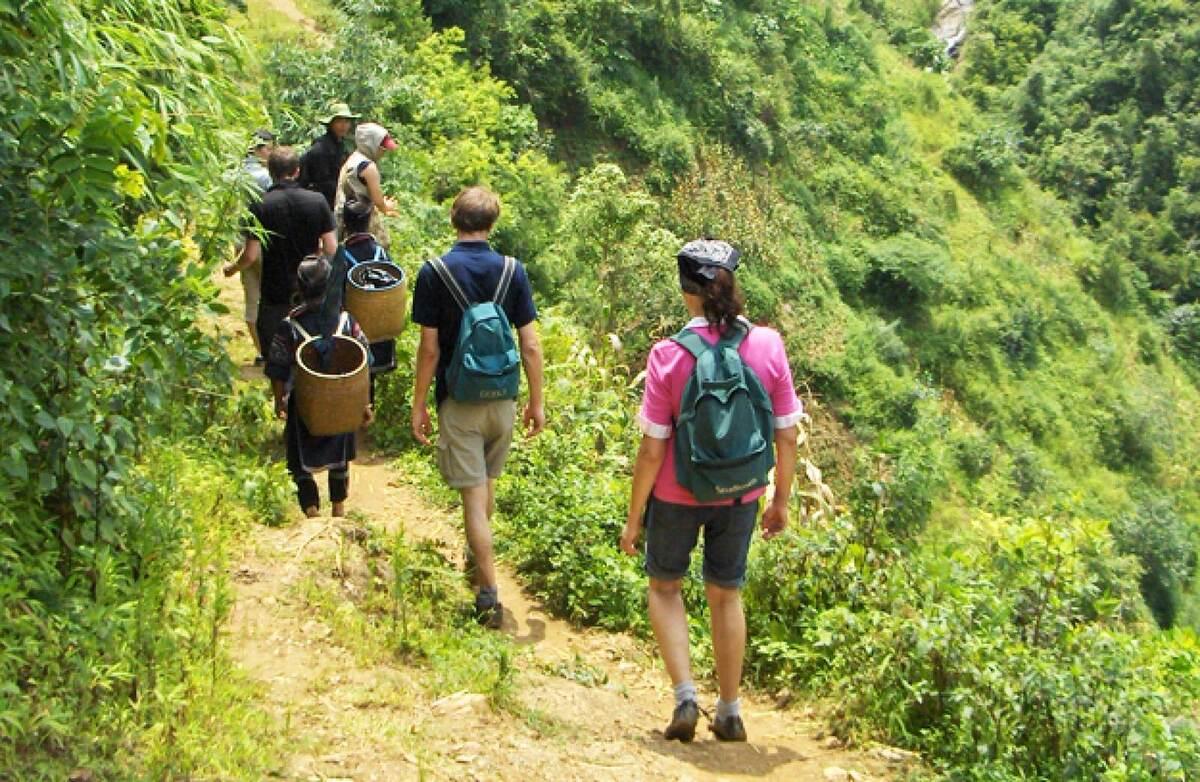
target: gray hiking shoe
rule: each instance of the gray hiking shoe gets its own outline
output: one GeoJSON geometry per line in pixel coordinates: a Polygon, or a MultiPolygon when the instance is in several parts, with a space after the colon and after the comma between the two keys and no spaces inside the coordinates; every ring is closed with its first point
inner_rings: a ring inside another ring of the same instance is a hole
{"type": "Polygon", "coordinates": [[[664,731],[664,737],[668,740],[678,740],[685,743],[693,741],[696,726],[699,716],[699,706],[694,700],[686,700],[675,707],[671,721],[664,731]]]}
{"type": "Polygon", "coordinates": [[[748,738],[740,715],[734,714],[723,718],[717,717],[710,725],[710,729],[718,740],[732,742],[745,742],[748,738]]]}

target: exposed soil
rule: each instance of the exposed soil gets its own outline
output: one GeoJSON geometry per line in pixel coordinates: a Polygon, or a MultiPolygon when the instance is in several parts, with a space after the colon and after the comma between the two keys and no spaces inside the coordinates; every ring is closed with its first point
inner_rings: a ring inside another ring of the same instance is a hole
{"type": "MultiPolygon", "coordinates": [[[[652,648],[625,635],[578,629],[554,618],[524,594],[510,571],[500,568],[500,591],[506,610],[503,630],[525,651],[514,658],[519,709],[495,712],[483,695],[461,693],[435,700],[421,682],[428,670],[403,664],[364,664],[340,641],[300,590],[310,581],[352,599],[363,569],[359,547],[343,545],[346,533],[365,523],[389,531],[402,528],[411,539],[439,541],[452,559],[461,559],[463,544],[455,515],[425,501],[415,487],[405,484],[386,458],[375,455],[353,464],[349,519],[299,519],[280,528],[255,527],[232,574],[237,592],[229,639],[234,659],[265,691],[263,706],[286,729],[292,753],[279,761],[278,777],[289,780],[401,780],[410,779],[549,780],[884,779],[897,769],[877,753],[848,751],[826,738],[813,713],[797,705],[783,711],[764,698],[743,697],[743,710],[751,740],[745,745],[720,744],[702,729],[690,746],[664,740],[660,735],[671,708],[669,684],[652,648]]],[[[245,382],[266,383],[249,363],[253,356],[240,319],[240,287],[236,279],[219,280],[223,299],[233,312],[219,318],[218,327],[232,338],[230,350],[242,363],[245,382]]],[[[704,692],[701,700],[711,706],[716,693],[704,692]]]]}
{"type": "Polygon", "coordinates": [[[260,0],[269,8],[283,15],[295,24],[313,33],[319,33],[320,29],[316,22],[301,11],[292,0],[260,0]]]}

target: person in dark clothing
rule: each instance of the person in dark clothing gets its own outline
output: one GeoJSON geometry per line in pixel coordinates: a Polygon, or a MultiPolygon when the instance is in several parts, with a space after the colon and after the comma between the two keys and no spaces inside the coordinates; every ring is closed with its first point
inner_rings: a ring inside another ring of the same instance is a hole
{"type": "MultiPolygon", "coordinates": [[[[385,248],[378,243],[375,236],[368,231],[374,209],[372,203],[349,202],[343,207],[342,220],[347,236],[338,251],[346,261],[348,270],[361,263],[379,261],[392,262],[385,248]]],[[[371,371],[371,399],[374,403],[374,380],[376,375],[393,371],[396,367],[395,352],[395,339],[370,342],[372,360],[371,371]]]]}
{"type": "Polygon", "coordinates": [[[333,103],[330,108],[330,113],[319,121],[326,126],[326,133],[317,138],[301,158],[299,183],[302,188],[322,194],[331,210],[334,206],[340,170],[349,155],[344,142],[354,120],[361,116],[350,112],[347,103],[333,103]]]}
{"type": "MultiPolygon", "coordinates": [[[[271,379],[275,402],[276,415],[286,421],[284,433],[287,452],[287,467],[295,483],[299,504],[307,516],[313,517],[319,514],[319,492],[312,473],[328,469],[328,484],[333,516],[344,516],[349,484],[349,465],[356,455],[355,433],[318,437],[310,433],[299,415],[292,391],[296,351],[308,336],[321,334],[320,314],[331,270],[330,263],[322,256],[308,256],[299,266],[297,276],[303,303],[292,311],[279,325],[268,350],[265,373],[271,379]]],[[[335,332],[357,339],[365,345],[367,339],[350,314],[342,312],[335,332]]],[[[369,404],[363,412],[363,426],[368,425],[374,418],[369,404]]]]}
{"type": "Polygon", "coordinates": [[[261,345],[265,345],[271,340],[293,303],[297,270],[302,259],[307,255],[319,251],[328,256],[336,251],[335,223],[330,209],[321,196],[298,188],[299,160],[291,147],[280,147],[272,151],[268,161],[269,172],[274,183],[261,201],[249,207],[253,219],[245,231],[245,241],[238,259],[224,268],[224,273],[230,277],[262,258],[261,296],[256,327],[261,345]],[[261,239],[253,227],[255,222],[261,226],[261,239]]]}

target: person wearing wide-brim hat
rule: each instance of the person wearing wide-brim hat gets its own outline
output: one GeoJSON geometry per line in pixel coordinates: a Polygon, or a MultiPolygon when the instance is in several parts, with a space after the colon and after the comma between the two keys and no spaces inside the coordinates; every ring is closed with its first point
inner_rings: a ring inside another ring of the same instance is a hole
{"type": "Polygon", "coordinates": [[[301,171],[299,182],[302,187],[322,194],[332,210],[334,203],[339,171],[349,154],[344,142],[353,122],[361,116],[350,111],[349,105],[341,101],[330,104],[325,115],[318,117],[318,121],[326,127],[326,133],[317,138],[301,158],[301,171]]]}

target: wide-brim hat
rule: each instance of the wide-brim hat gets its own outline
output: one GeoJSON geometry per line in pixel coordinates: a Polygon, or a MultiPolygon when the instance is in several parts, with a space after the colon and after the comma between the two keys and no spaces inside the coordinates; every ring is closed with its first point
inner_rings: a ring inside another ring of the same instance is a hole
{"type": "Polygon", "coordinates": [[[709,280],[714,279],[718,269],[725,269],[731,273],[735,271],[739,264],[740,252],[727,242],[714,239],[696,239],[685,244],[677,254],[680,270],[692,276],[699,276],[709,280]]]}
{"type": "Polygon", "coordinates": [[[329,113],[325,116],[317,119],[320,124],[327,125],[337,118],[359,119],[361,115],[351,112],[347,103],[343,102],[331,103],[329,109],[329,113]]]}

